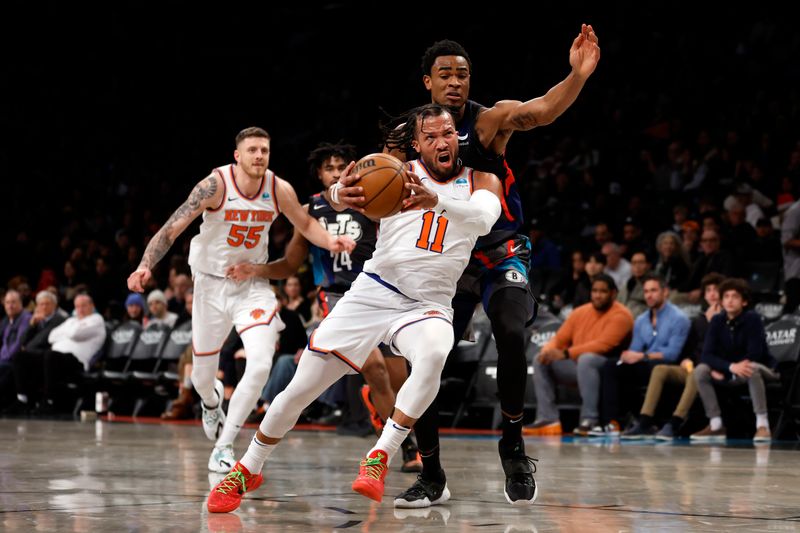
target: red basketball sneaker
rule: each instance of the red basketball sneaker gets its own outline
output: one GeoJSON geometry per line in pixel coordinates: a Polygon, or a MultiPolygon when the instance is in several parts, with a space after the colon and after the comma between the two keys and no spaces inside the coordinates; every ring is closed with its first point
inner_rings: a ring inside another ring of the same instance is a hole
{"type": "Polygon", "coordinates": [[[381,434],[384,424],[384,422],[377,410],[377,409],[371,400],[370,393],[370,389],[369,385],[363,385],[361,389],[361,394],[362,400],[369,412],[371,424],[375,430],[377,435],[381,434]]]}
{"type": "Polygon", "coordinates": [[[384,480],[388,469],[387,465],[388,457],[385,451],[379,450],[375,450],[360,463],[360,468],[358,476],[352,485],[352,489],[362,495],[376,501],[381,502],[384,491],[384,480]]]}
{"type": "Polygon", "coordinates": [[[260,473],[253,475],[238,461],[221,482],[216,485],[209,495],[207,502],[208,511],[212,513],[225,513],[233,511],[238,508],[245,493],[256,489],[263,483],[263,475],[260,473]]]}

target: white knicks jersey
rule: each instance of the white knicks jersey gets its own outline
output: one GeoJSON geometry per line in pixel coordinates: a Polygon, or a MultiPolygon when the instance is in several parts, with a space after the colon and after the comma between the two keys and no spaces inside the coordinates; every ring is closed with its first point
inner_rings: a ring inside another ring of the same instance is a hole
{"type": "Polygon", "coordinates": [[[268,259],[268,239],[271,223],[279,214],[278,202],[276,196],[276,176],[272,171],[267,170],[257,193],[250,198],[238,190],[234,177],[235,164],[215,168],[214,171],[224,184],[222,204],[218,208],[205,210],[199,233],[190,242],[189,262],[193,273],[199,272],[224,278],[226,267],[243,262],[266,263],[268,259]]]}
{"type": "MultiPolygon", "coordinates": [[[[363,271],[372,277],[376,275],[404,295],[415,300],[437,303],[450,309],[457,282],[467,265],[473,248],[479,236],[464,229],[449,219],[439,206],[428,210],[414,210],[381,219],[376,247],[371,259],[366,262],[363,271]]],[[[473,191],[473,169],[464,166],[460,173],[446,182],[438,182],[432,178],[419,159],[408,163],[410,170],[419,176],[424,185],[442,196],[454,199],[468,201],[473,191]]]]}

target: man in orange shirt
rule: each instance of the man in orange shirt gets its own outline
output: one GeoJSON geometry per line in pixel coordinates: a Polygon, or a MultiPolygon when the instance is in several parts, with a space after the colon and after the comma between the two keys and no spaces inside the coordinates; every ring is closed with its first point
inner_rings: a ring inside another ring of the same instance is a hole
{"type": "Polygon", "coordinates": [[[610,356],[617,354],[629,344],[633,326],[633,317],[624,305],[616,301],[618,291],[614,280],[606,274],[599,274],[592,279],[591,302],[576,308],[570,315],[554,336],[542,349],[534,361],[534,381],[537,400],[537,417],[532,425],[526,428],[526,435],[559,435],[562,431],[555,395],[556,384],[561,383],[578,386],[582,401],[579,427],[575,431],[575,435],[585,435],[599,420],[600,371],[610,356]]]}

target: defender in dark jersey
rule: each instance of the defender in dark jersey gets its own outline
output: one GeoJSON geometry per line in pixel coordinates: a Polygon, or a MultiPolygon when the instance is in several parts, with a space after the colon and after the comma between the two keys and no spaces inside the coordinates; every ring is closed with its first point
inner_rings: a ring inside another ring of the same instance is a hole
{"type": "MultiPolygon", "coordinates": [[[[500,178],[504,189],[503,213],[491,232],[478,241],[472,258],[459,283],[458,291],[453,301],[455,338],[460,339],[469,323],[476,304],[481,301],[490,320],[498,351],[498,390],[503,418],[499,452],[506,479],[504,492],[511,505],[532,505],[537,495],[534,463],[526,456],[521,431],[527,371],[525,355],[525,327],[535,318],[536,304],[530,289],[528,275],[531,247],[528,238],[517,233],[523,222],[521,201],[513,174],[506,163],[504,155],[508,140],[514,131],[524,131],[551,123],[573,103],[596,66],[600,56],[598,40],[591,26],[584,25],[570,47],[569,60],[572,70],[568,76],[542,96],[525,102],[503,100],[488,108],[469,100],[471,62],[465,48],[453,41],[439,41],[428,49],[422,59],[423,83],[431,93],[432,101],[448,107],[457,121],[460,157],[464,164],[479,170],[494,173],[500,178]]],[[[438,412],[435,402],[414,426],[423,462],[423,471],[416,483],[394,501],[397,507],[423,507],[437,504],[446,485],[446,477],[439,461],[438,412]]],[[[386,145],[396,156],[411,146],[407,125],[387,130],[386,145]]]]}

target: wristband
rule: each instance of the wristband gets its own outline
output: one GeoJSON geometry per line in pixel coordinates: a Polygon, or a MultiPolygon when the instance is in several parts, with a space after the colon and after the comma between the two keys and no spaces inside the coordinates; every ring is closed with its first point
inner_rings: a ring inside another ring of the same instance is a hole
{"type": "Polygon", "coordinates": [[[329,190],[330,197],[333,203],[337,204],[341,203],[339,201],[338,192],[343,187],[342,183],[337,182],[331,186],[329,190]]]}
{"type": "Polygon", "coordinates": [[[647,352],[643,352],[643,360],[645,361],[649,361],[650,359],[650,357],[648,353],[647,352]]]}

